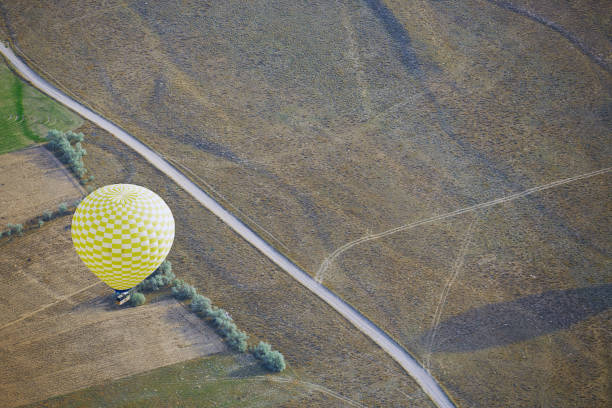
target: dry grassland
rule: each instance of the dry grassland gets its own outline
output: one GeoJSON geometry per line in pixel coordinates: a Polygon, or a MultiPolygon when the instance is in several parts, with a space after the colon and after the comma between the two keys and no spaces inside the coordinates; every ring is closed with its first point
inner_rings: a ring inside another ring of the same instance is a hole
{"type": "MultiPolygon", "coordinates": [[[[129,182],[152,188],[169,204],[175,218],[177,234],[169,257],[177,276],[193,284],[216,304],[230,312],[239,327],[243,328],[251,337],[249,341],[254,344],[261,340],[268,342],[283,353],[288,362],[288,369],[284,374],[301,381],[325,388],[366,406],[432,406],[430,400],[393,360],[334,311],[270,262],[165,177],[129,149],[100,129],[92,127],[82,129],[88,136],[85,147],[89,153],[85,160],[85,165],[101,185],[114,183],[129,182]]],[[[280,405],[288,407],[317,406],[330,407],[330,396],[316,391],[306,395],[301,390],[291,399],[280,405]]]]}
{"type": "Polygon", "coordinates": [[[554,218],[524,198],[492,208],[425,225],[355,246],[341,255],[326,274],[326,283],[353,303],[409,348],[451,391],[461,406],[529,406],[534,403],[558,407],[584,407],[605,406],[608,392],[609,363],[609,322],[612,293],[610,272],[612,263],[608,253],[610,205],[608,199],[611,177],[603,175],[572,185],[540,193],[539,199],[546,203],[546,208],[564,216],[554,218]]]}
{"type": "Polygon", "coordinates": [[[73,249],[69,234],[69,219],[62,218],[37,231],[3,245],[0,266],[1,281],[0,290],[3,294],[0,328],[1,333],[0,350],[0,406],[13,407],[73,391],[108,380],[116,379],[158,367],[227,350],[220,338],[205,324],[173,299],[165,299],[137,308],[119,308],[114,305],[112,294],[101,282],[82,265],[73,249]]]}
{"type": "MultiPolygon", "coordinates": [[[[238,215],[315,276],[323,259],[338,247],[357,238],[554,181],[610,166],[610,107],[612,84],[610,72],[567,38],[576,38],[609,64],[604,41],[610,10],[585,1],[557,7],[555,2],[440,1],[234,2],[80,2],[67,1],[42,7],[34,2],[4,3],[14,42],[50,77],[192,173],[205,189],[233,206],[238,215]],[[534,12],[541,21],[498,6],[503,2],[534,12]],[[555,21],[568,32],[564,35],[542,21],[555,21]]],[[[602,307],[588,303],[576,289],[585,288],[601,298],[601,286],[610,283],[610,175],[601,175],[582,182],[530,196],[517,201],[354,247],[335,262],[323,280],[415,353],[449,389],[460,406],[524,406],[549,401],[569,406],[600,405],[607,389],[602,386],[606,324],[596,312],[602,307]],[[432,325],[443,327],[472,332],[479,321],[471,314],[508,305],[528,309],[537,298],[557,307],[558,316],[569,316],[568,304],[580,304],[591,312],[549,327],[550,343],[537,330],[515,339],[494,331],[486,348],[468,336],[474,350],[435,351],[430,358],[426,340],[432,325]],[[582,358],[599,359],[592,369],[565,355],[571,345],[582,358]],[[475,383],[459,367],[484,367],[475,383]],[[511,364],[524,351],[548,359],[528,358],[520,364],[511,364]],[[516,389],[504,379],[515,378],[525,399],[515,399],[516,389]],[[533,378],[548,366],[555,376],[533,378]],[[456,328],[471,317],[474,324],[456,328]]],[[[369,381],[363,401],[386,405],[373,396],[389,395],[389,401],[404,400],[387,385],[374,387],[376,375],[349,378],[363,358],[352,360],[338,344],[352,336],[345,322],[319,318],[325,308],[257,255],[248,255],[252,250],[194,206],[185,204],[183,228],[192,239],[179,242],[174,256],[203,289],[224,306],[238,314],[240,323],[257,336],[279,333],[272,341],[302,371],[354,396],[360,394],[358,382],[369,381]],[[292,316],[288,321],[277,317],[279,310],[292,316]]],[[[120,174],[109,173],[105,180],[142,178],[127,152],[103,142],[110,163],[126,163],[120,174]]],[[[169,188],[164,194],[170,202],[192,202],[169,188]]],[[[110,171],[99,152],[97,172],[110,171]]],[[[362,343],[356,334],[347,344],[362,343]]]]}
{"type": "Polygon", "coordinates": [[[33,217],[40,216],[46,210],[55,211],[60,203],[65,202],[70,203],[86,194],[84,190],[65,167],[45,147],[35,147],[1,155],[0,164],[0,225],[2,229],[8,223],[22,223],[33,217]]]}

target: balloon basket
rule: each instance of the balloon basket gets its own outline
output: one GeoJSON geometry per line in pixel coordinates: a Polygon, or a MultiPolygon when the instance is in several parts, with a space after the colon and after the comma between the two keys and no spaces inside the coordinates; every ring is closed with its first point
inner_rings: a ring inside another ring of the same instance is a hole
{"type": "Polygon", "coordinates": [[[131,296],[131,293],[129,289],[127,290],[119,291],[121,290],[115,290],[115,300],[117,304],[117,305],[121,305],[125,303],[130,300],[131,296]]]}

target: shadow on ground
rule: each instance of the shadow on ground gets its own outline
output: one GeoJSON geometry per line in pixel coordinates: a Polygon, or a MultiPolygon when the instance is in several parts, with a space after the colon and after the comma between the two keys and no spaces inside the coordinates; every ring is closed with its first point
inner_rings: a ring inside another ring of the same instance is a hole
{"type": "Polygon", "coordinates": [[[521,298],[508,302],[492,304],[473,309],[463,314],[449,318],[430,331],[423,333],[418,342],[425,347],[434,335],[436,340],[432,347],[432,352],[467,352],[519,342],[559,330],[568,328],[572,325],[612,307],[612,284],[601,285],[576,289],[551,291],[521,298]]]}

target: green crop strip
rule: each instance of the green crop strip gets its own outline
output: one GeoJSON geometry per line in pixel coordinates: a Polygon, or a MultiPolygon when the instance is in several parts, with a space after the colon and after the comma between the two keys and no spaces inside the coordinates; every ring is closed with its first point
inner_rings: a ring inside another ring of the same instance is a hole
{"type": "Polygon", "coordinates": [[[21,128],[24,135],[29,139],[35,142],[40,142],[44,141],[44,139],[35,134],[28,126],[23,104],[23,83],[15,75],[12,91],[15,102],[15,112],[20,121],[21,128]]]}

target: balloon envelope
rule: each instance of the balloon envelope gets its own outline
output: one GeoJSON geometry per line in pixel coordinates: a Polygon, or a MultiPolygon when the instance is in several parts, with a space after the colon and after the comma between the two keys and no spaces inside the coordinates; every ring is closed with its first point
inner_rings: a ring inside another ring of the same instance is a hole
{"type": "Polygon", "coordinates": [[[174,237],[175,225],[171,210],[158,195],[143,187],[129,184],[116,184],[102,187],[89,194],[78,206],[72,220],[71,235],[77,254],[92,272],[113,289],[122,290],[132,288],[153,272],[163,261],[171,248],[174,237]]]}

